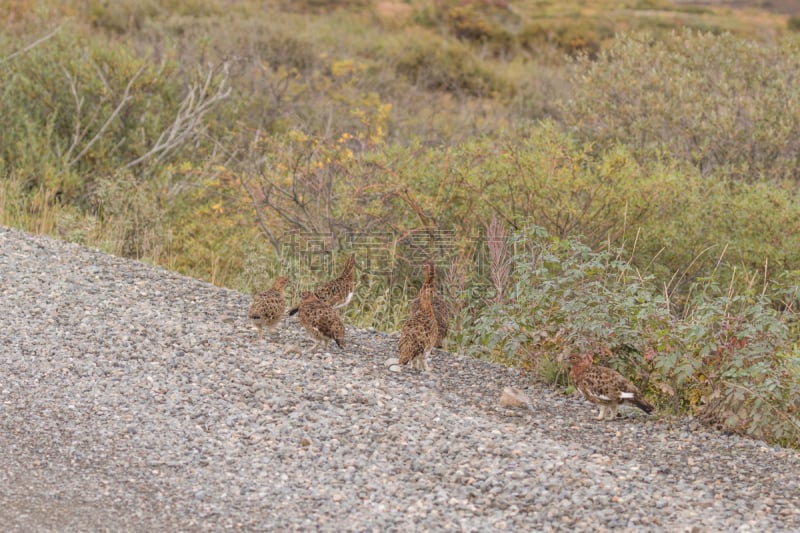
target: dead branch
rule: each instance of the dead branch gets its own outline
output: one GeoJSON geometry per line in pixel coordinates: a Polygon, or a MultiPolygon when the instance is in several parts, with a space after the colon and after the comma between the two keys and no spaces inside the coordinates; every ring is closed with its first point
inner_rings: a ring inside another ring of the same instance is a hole
{"type": "MultiPolygon", "coordinates": [[[[143,64],[129,81],[123,93],[121,100],[91,140],[85,144],[79,153],[69,160],[69,166],[73,165],[83,157],[88,151],[103,135],[112,122],[114,121],[122,110],[132,98],[131,91],[133,84],[144,71],[147,66],[143,64]]],[[[84,136],[87,130],[79,133],[80,121],[80,106],[77,110],[77,119],[75,137],[72,145],[68,151],[68,156],[77,144],[78,140],[84,136]]],[[[77,99],[77,91],[74,87],[76,82],[72,82],[74,95],[77,99]]]]}
{"type": "Polygon", "coordinates": [[[48,34],[38,39],[32,43],[15,52],[4,58],[0,59],[0,65],[1,65],[30,50],[42,43],[50,39],[58,33],[63,25],[61,24],[48,34]]]}
{"type": "Polygon", "coordinates": [[[202,82],[196,82],[191,85],[187,94],[180,106],[173,123],[163,131],[149,151],[126,164],[125,168],[133,167],[149,159],[154,158],[160,162],[197,133],[197,127],[204,115],[217,104],[230,96],[232,89],[229,83],[229,62],[224,62],[219,69],[210,69],[202,82]],[[218,70],[223,74],[218,76],[218,70]]]}

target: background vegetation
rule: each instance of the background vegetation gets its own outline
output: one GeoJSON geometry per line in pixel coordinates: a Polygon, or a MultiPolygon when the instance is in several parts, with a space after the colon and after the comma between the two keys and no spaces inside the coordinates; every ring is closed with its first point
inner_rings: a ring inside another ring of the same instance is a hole
{"type": "Polygon", "coordinates": [[[571,350],[589,350],[639,383],[664,412],[693,413],[710,424],[783,444],[800,446],[797,297],[800,268],[800,95],[795,87],[800,65],[799,6],[779,1],[780,13],[711,5],[695,6],[656,0],[576,2],[482,0],[104,1],[12,0],[0,8],[0,223],[94,246],[248,292],[264,288],[280,272],[292,276],[291,297],[339,268],[341,254],[358,253],[359,291],[347,313],[349,323],[396,331],[420,282],[419,264],[428,257],[437,260],[440,282],[457,313],[449,347],[529,369],[535,377],[567,386],[563,357],[571,350]]]}

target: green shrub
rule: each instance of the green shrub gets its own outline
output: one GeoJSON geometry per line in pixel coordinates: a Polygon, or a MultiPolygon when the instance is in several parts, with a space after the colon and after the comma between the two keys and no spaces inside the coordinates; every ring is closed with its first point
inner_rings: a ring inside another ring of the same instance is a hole
{"type": "Polygon", "coordinates": [[[575,95],[562,101],[563,117],[580,138],[596,140],[606,146],[624,142],[641,162],[663,150],[694,165],[703,176],[715,175],[742,181],[798,179],[796,160],[800,145],[800,123],[793,119],[800,111],[800,92],[795,90],[794,74],[800,67],[798,42],[764,43],[737,38],[729,34],[715,35],[690,32],[677,32],[657,40],[643,34],[619,38],[597,61],[579,60],[574,71],[575,95]]]}
{"type": "Polygon", "coordinates": [[[228,95],[224,73],[182,81],[174,67],[167,62],[157,66],[123,46],[110,44],[102,40],[84,40],[75,32],[64,30],[52,39],[16,58],[0,70],[0,113],[4,118],[4,127],[0,133],[0,155],[11,167],[28,171],[33,186],[43,185],[57,190],[62,200],[85,204],[95,177],[112,173],[117,169],[150,163],[163,164],[185,147],[197,148],[201,140],[197,134],[204,124],[205,114],[228,95]]]}
{"type": "Polygon", "coordinates": [[[152,0],[140,0],[124,2],[111,2],[107,0],[92,0],[88,6],[90,22],[96,27],[122,34],[133,31],[140,31],[148,19],[156,15],[158,11],[158,3],[152,0]]]}
{"type": "Polygon", "coordinates": [[[485,307],[478,318],[466,327],[471,333],[468,352],[489,353],[491,359],[498,359],[522,366],[536,366],[536,357],[560,358],[565,354],[565,350],[574,348],[586,350],[600,346],[612,353],[644,353],[649,345],[647,336],[642,335],[646,325],[670,322],[668,306],[652,289],[652,278],[641,276],[625,259],[608,251],[596,252],[574,240],[553,236],[542,228],[534,226],[514,234],[507,244],[512,253],[513,273],[509,280],[504,300],[485,307]]]}
{"type": "Polygon", "coordinates": [[[504,300],[482,306],[475,316],[466,317],[461,342],[468,353],[533,369],[541,377],[564,385],[566,370],[562,362],[560,373],[553,364],[564,361],[570,351],[590,351],[603,363],[615,368],[636,382],[662,409],[695,414],[707,424],[774,442],[800,446],[800,374],[798,370],[797,337],[791,338],[789,333],[796,332],[796,284],[762,289],[752,283],[737,293],[733,280],[721,288],[717,279],[710,278],[692,285],[691,296],[681,315],[671,313],[672,305],[651,277],[641,275],[621,253],[595,252],[575,240],[555,238],[542,229],[534,227],[514,234],[505,245],[514,252],[504,300]]]}
{"type": "Polygon", "coordinates": [[[693,297],[683,320],[677,323],[673,335],[675,339],[669,350],[655,358],[655,370],[662,385],[662,392],[680,402],[702,420],[721,429],[745,434],[768,441],[800,446],[800,403],[797,392],[800,385],[798,370],[798,354],[788,355],[789,342],[787,322],[791,313],[777,311],[768,297],[755,294],[714,294],[713,287],[707,286],[693,297]]]}
{"type": "Polygon", "coordinates": [[[392,59],[398,73],[419,88],[465,94],[475,96],[489,96],[509,93],[511,89],[492,69],[486,66],[482,60],[478,59],[469,47],[462,43],[433,38],[426,33],[419,32],[414,40],[404,41],[402,48],[397,49],[397,55],[392,59]]]}

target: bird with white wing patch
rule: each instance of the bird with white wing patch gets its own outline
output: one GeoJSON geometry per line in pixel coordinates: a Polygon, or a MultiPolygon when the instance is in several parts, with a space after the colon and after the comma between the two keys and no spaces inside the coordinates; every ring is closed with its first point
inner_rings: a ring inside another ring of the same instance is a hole
{"type": "Polygon", "coordinates": [[[594,365],[590,354],[576,354],[569,355],[569,362],[571,366],[570,377],[574,385],[588,401],[600,405],[600,411],[596,419],[601,420],[605,419],[612,420],[616,418],[619,404],[630,403],[649,414],[655,408],[644,397],[637,387],[619,373],[610,368],[594,365]]]}

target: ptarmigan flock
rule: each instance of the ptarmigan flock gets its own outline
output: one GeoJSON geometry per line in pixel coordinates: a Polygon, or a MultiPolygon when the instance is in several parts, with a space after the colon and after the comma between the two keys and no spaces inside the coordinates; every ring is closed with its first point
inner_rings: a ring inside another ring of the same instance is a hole
{"type": "MultiPolygon", "coordinates": [[[[420,371],[431,371],[427,359],[434,348],[441,348],[446,337],[452,312],[449,303],[436,291],[434,262],[428,261],[423,264],[425,278],[418,294],[409,304],[409,317],[402,326],[398,344],[398,357],[389,361],[388,368],[397,373],[410,362],[413,369],[420,371]]],[[[331,339],[342,349],[345,345],[345,331],[343,319],[338,310],[351,301],[355,291],[355,277],[356,257],[352,253],[346,260],[340,275],[315,287],[313,291],[303,293],[299,302],[288,311],[289,316],[297,314],[301,324],[315,342],[307,353],[327,349],[331,339]]],[[[654,408],[634,384],[613,369],[592,364],[592,354],[574,353],[569,356],[570,377],[574,385],[588,401],[601,406],[596,420],[613,420],[617,418],[619,404],[631,404],[649,414],[654,408]]],[[[259,339],[263,337],[263,326],[272,334],[282,317],[285,306],[282,292],[289,279],[285,277],[278,277],[269,290],[255,295],[249,310],[249,315],[259,334],[259,339]]]]}

